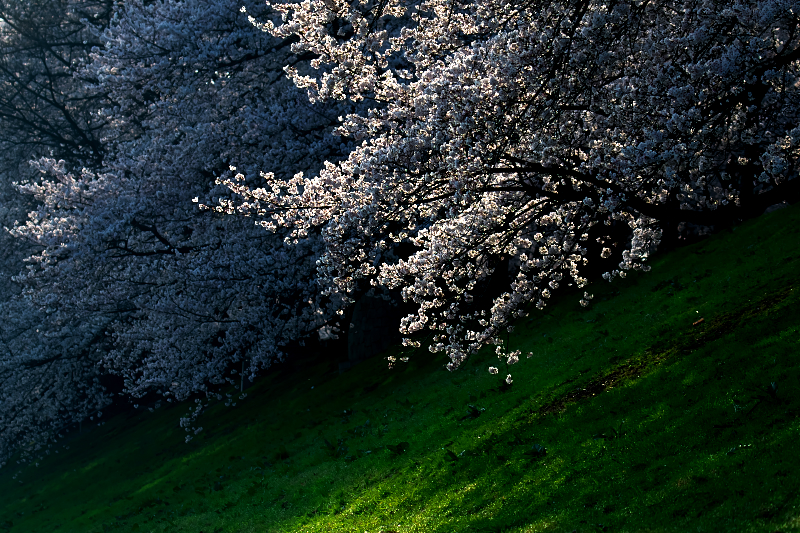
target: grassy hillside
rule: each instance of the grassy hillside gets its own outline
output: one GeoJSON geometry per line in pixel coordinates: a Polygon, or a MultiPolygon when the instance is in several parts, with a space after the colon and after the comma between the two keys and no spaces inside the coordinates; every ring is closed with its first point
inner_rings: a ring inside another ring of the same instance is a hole
{"type": "Polygon", "coordinates": [[[450,533],[454,532],[785,531],[800,529],[800,205],[765,216],[653,261],[653,272],[591,287],[596,299],[583,310],[572,297],[519,323],[510,344],[533,355],[510,369],[515,381],[509,389],[485,369],[497,360],[488,355],[471,359],[459,372],[447,373],[442,360],[423,352],[392,370],[378,357],[340,376],[324,364],[264,378],[236,408],[215,407],[200,420],[206,429],[188,445],[176,421],[187,408],[176,406],[114,419],[62,445],[37,466],[0,469],[0,532],[100,531],[265,532],[450,533]]]}

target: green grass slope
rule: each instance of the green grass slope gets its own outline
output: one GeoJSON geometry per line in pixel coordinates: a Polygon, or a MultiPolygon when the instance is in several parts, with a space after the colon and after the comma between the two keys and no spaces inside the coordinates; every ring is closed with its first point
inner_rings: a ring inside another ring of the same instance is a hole
{"type": "Polygon", "coordinates": [[[323,364],[293,374],[279,373],[261,380],[235,408],[215,407],[200,420],[206,429],[187,445],[177,420],[187,407],[169,405],[151,413],[121,416],[57,446],[37,467],[12,465],[0,471],[0,532],[259,532],[450,533],[454,532],[787,531],[800,530],[800,208],[794,205],[654,260],[652,272],[592,287],[595,298],[587,310],[572,297],[519,323],[509,346],[533,354],[508,370],[515,378],[511,388],[501,386],[507,369],[492,377],[486,368],[497,361],[490,355],[474,357],[457,372],[447,373],[442,360],[422,352],[391,371],[379,357],[339,377],[323,364]]]}

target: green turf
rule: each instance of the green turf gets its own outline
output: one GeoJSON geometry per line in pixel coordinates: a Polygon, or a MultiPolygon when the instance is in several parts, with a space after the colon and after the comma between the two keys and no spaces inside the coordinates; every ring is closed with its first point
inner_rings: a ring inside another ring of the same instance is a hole
{"type": "Polygon", "coordinates": [[[0,532],[99,531],[267,532],[442,533],[462,532],[605,531],[799,531],[800,527],[800,208],[794,205],[655,259],[652,272],[591,287],[596,299],[585,310],[571,297],[518,323],[509,347],[533,354],[511,368],[513,387],[501,387],[507,369],[492,377],[486,367],[497,362],[491,354],[474,357],[455,373],[446,372],[441,358],[427,353],[412,354],[410,363],[387,370],[385,359],[375,358],[340,376],[322,362],[295,373],[282,372],[263,378],[235,408],[215,407],[199,419],[205,430],[187,445],[177,420],[188,408],[169,405],[154,412],[110,419],[106,424],[60,442],[38,466],[11,465],[0,471],[0,532]]]}

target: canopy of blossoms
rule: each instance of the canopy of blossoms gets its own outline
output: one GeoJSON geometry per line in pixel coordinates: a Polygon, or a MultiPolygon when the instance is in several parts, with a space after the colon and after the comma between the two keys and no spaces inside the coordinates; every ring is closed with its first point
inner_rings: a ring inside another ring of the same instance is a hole
{"type": "MultiPolygon", "coordinates": [[[[0,111],[0,161],[4,179],[0,208],[14,252],[3,257],[4,284],[0,298],[0,464],[20,449],[26,458],[45,452],[55,436],[79,421],[99,416],[117,393],[136,402],[147,394],[171,401],[217,397],[228,386],[284,357],[284,346],[314,334],[347,313],[352,301],[369,290],[395,291],[415,309],[398,324],[407,344],[447,355],[451,370],[484,345],[497,345],[497,357],[516,364],[520,354],[500,342],[513,320],[539,309],[569,286],[589,305],[588,267],[614,262],[604,275],[607,280],[647,266],[648,256],[682,223],[720,227],[798,195],[800,0],[620,0],[616,1],[306,0],[300,3],[247,0],[130,0],[123,3],[83,0],[34,0],[0,8],[0,111]],[[56,47],[18,21],[30,21],[33,13],[64,46],[56,47]],[[35,162],[24,171],[13,170],[27,158],[35,162]]],[[[193,432],[193,415],[181,422],[193,432]]]]}
{"type": "MultiPolygon", "coordinates": [[[[581,266],[591,260],[589,238],[603,243],[604,227],[623,222],[630,230],[619,264],[604,275],[608,279],[645,265],[666,230],[681,221],[710,225],[723,224],[798,193],[800,3],[789,0],[592,1],[588,0],[463,2],[455,0],[348,2],[341,0],[311,0],[300,3],[270,3],[283,17],[279,25],[266,20],[261,27],[282,38],[295,37],[294,52],[316,54],[312,76],[287,66],[287,73],[312,101],[366,100],[374,103],[368,112],[344,116],[336,133],[361,143],[344,162],[327,164],[319,174],[282,179],[268,173],[269,187],[252,189],[239,177],[226,183],[245,199],[241,205],[224,208],[257,216],[268,229],[290,228],[296,239],[320,230],[325,244],[317,272],[328,293],[353,294],[363,282],[402,290],[403,298],[418,306],[400,325],[408,344],[419,345],[423,331],[431,351],[447,353],[452,369],[486,343],[497,343],[510,320],[544,304],[560,286],[586,286],[581,266]],[[508,268],[508,284],[488,303],[478,297],[495,269],[508,268]],[[405,242],[414,250],[403,255],[390,253],[405,242]]],[[[612,250],[602,245],[597,255],[608,258],[612,250]]]]}

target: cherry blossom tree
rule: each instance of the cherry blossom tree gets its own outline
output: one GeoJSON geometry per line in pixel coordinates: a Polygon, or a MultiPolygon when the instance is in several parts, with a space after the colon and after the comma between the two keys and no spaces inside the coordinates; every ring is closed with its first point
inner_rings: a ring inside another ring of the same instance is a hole
{"type": "MultiPolygon", "coordinates": [[[[102,160],[102,146],[98,134],[105,121],[95,113],[103,96],[86,89],[94,80],[79,75],[92,47],[99,45],[93,27],[108,24],[113,2],[106,0],[31,0],[26,2],[0,1],[0,227],[11,228],[37,205],[28,195],[21,194],[13,183],[31,180],[37,172],[27,162],[43,156],[56,156],[78,164],[92,164],[102,160]]],[[[80,370],[82,365],[66,358],[59,362],[49,359],[52,352],[45,354],[42,330],[37,327],[40,311],[20,296],[21,286],[11,277],[23,269],[23,259],[40,249],[31,242],[13,238],[6,230],[0,234],[0,276],[0,307],[4,318],[0,327],[0,424],[3,428],[0,463],[7,457],[6,435],[21,435],[19,427],[30,437],[31,449],[42,445],[45,435],[38,430],[58,415],[64,405],[74,412],[87,413],[86,391],[95,388],[94,375],[80,370]]],[[[50,345],[57,352],[61,347],[50,345]]]]}
{"type": "Polygon", "coordinates": [[[283,20],[259,22],[263,29],[282,39],[296,38],[295,53],[315,55],[312,74],[287,66],[288,74],[313,102],[370,101],[370,110],[345,116],[336,133],[361,143],[344,162],[326,164],[318,174],[298,174],[287,180],[268,173],[269,187],[253,188],[243,174],[227,181],[242,203],[219,205],[218,210],[257,216],[270,231],[289,228],[296,239],[320,231],[326,244],[317,269],[326,294],[352,295],[366,284],[397,289],[419,308],[399,324],[409,346],[426,342],[432,352],[446,352],[451,370],[482,346],[496,343],[498,356],[514,364],[520,355],[502,346],[501,337],[512,320],[546,304],[555,292],[571,286],[582,291],[581,305],[589,305],[585,263],[614,256],[619,264],[603,275],[608,280],[632,270],[648,270],[646,262],[667,232],[683,222],[720,227],[798,194],[800,3],[790,0],[540,1],[380,0],[370,1],[308,0],[301,3],[269,2],[283,20]],[[606,240],[611,225],[628,227],[625,249],[616,256],[606,240]],[[480,295],[498,269],[508,282],[488,301],[480,295]]]}
{"type": "MultiPolygon", "coordinates": [[[[83,89],[104,97],[94,114],[104,126],[97,132],[103,148],[103,162],[76,167],[70,160],[39,159],[33,167],[42,178],[19,187],[38,203],[26,222],[13,228],[13,236],[35,247],[27,269],[15,278],[23,290],[5,306],[20,318],[6,327],[9,341],[2,357],[4,390],[0,399],[0,462],[23,442],[34,442],[27,452],[38,453],[47,437],[104,409],[117,394],[136,400],[150,394],[173,402],[199,394],[219,398],[221,385],[237,383],[282,358],[286,344],[310,335],[336,317],[344,302],[335,295],[321,296],[314,279],[316,261],[322,249],[319,234],[296,241],[285,230],[268,235],[250,219],[202,211],[197,204],[224,201],[231,193],[214,179],[231,173],[232,163],[247,180],[257,181],[261,167],[277,168],[285,178],[297,171],[316,171],[324,160],[338,161],[351,147],[330,133],[339,116],[358,109],[348,102],[312,106],[284,75],[282,68],[287,62],[302,70],[307,59],[290,53],[291,39],[276,38],[251,25],[238,0],[132,1],[119,5],[106,29],[94,29],[100,43],[78,75],[89,81],[83,89]]],[[[260,2],[249,2],[248,12],[269,16],[260,2]]],[[[183,423],[192,431],[190,416],[183,423]]]]}

